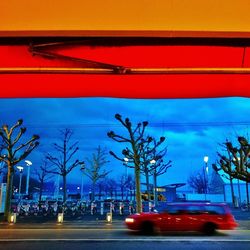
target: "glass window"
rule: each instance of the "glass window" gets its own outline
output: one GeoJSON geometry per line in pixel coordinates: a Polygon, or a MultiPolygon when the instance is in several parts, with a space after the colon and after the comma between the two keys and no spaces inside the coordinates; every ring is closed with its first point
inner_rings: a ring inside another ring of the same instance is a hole
{"type": "Polygon", "coordinates": [[[202,212],[203,210],[204,212],[204,208],[201,207],[203,206],[198,206],[192,205],[187,207],[188,213],[189,214],[201,214],[202,212]]]}
{"type": "Polygon", "coordinates": [[[167,206],[165,209],[166,212],[170,214],[183,214],[187,213],[187,207],[185,206],[181,206],[175,205],[177,206],[167,206]]]}
{"type": "Polygon", "coordinates": [[[222,215],[220,214],[225,214],[225,209],[221,206],[211,206],[213,205],[209,206],[210,205],[206,206],[205,207],[205,212],[209,214],[218,214],[222,215]]]}

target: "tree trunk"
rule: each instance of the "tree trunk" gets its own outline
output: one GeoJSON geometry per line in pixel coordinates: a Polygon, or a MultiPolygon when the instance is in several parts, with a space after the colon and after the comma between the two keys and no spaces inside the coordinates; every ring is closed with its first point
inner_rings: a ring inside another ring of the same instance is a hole
{"type": "Polygon", "coordinates": [[[39,197],[39,208],[41,203],[42,198],[43,188],[43,179],[40,184],[39,197]]]}
{"type": "Polygon", "coordinates": [[[13,184],[13,168],[12,166],[8,166],[7,184],[6,191],[5,209],[4,210],[4,221],[8,221],[8,219],[10,215],[12,194],[13,184]]]}
{"type": "Polygon", "coordinates": [[[92,203],[95,199],[95,185],[96,187],[95,182],[93,182],[92,187],[92,194],[91,201],[92,203]]]}
{"type": "Polygon", "coordinates": [[[99,195],[99,200],[101,200],[102,193],[102,189],[100,188],[99,187],[99,192],[98,197],[99,195]]]}
{"type": "Polygon", "coordinates": [[[121,186],[121,197],[122,201],[124,197],[124,188],[125,187],[121,186]]]}
{"type": "Polygon", "coordinates": [[[230,183],[231,191],[232,199],[233,207],[235,207],[235,197],[234,192],[233,181],[232,180],[234,179],[230,178],[230,183]]]}
{"type": "Polygon", "coordinates": [[[142,211],[142,202],[141,195],[140,178],[140,165],[139,156],[137,155],[135,155],[135,180],[136,188],[135,186],[136,190],[136,211],[137,213],[141,213],[142,211]]]}

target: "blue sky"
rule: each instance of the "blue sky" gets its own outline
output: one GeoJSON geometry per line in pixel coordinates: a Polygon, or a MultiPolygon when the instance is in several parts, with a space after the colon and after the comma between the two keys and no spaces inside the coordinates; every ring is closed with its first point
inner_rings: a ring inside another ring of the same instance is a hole
{"type": "MultiPolygon", "coordinates": [[[[228,98],[192,99],[153,99],[155,100],[108,98],[85,98],[55,99],[51,98],[35,99],[0,99],[0,121],[1,125],[5,123],[10,125],[20,118],[24,119],[24,125],[27,129],[26,137],[35,134],[40,135],[41,146],[28,157],[33,163],[33,167],[40,165],[44,153],[49,152],[53,154],[52,142],[57,142],[60,137],[59,129],[67,127],[75,131],[71,141],[79,141],[80,149],[77,156],[80,160],[84,160],[92,154],[98,145],[102,146],[119,154],[125,145],[113,141],[106,136],[107,132],[111,130],[121,134],[126,135],[125,131],[114,118],[115,113],[119,113],[124,117],[129,117],[133,124],[146,120],[150,123],[145,133],[156,137],[165,136],[166,140],[164,145],[168,147],[168,153],[165,161],[172,160],[173,165],[166,174],[160,177],[158,183],[162,185],[186,181],[190,173],[201,170],[204,165],[203,159],[205,155],[209,156],[209,168],[216,159],[216,152],[221,148],[217,145],[227,138],[234,141],[237,135],[248,136],[250,121],[250,98],[228,98]]],[[[105,168],[112,171],[111,176],[118,176],[125,172],[125,166],[108,155],[109,162],[105,168]]],[[[69,183],[81,183],[79,171],[75,170],[69,177],[69,183]]],[[[133,169],[128,171],[132,173],[133,169]]]]}

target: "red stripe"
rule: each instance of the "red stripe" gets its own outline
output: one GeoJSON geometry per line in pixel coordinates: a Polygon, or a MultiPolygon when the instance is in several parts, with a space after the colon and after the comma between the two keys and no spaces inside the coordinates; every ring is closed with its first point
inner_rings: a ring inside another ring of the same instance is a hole
{"type": "Polygon", "coordinates": [[[0,97],[89,97],[115,97],[138,98],[198,98],[232,96],[243,96],[250,97],[250,75],[135,75],[59,75],[33,75],[0,75],[2,90],[0,93],[0,97]]]}

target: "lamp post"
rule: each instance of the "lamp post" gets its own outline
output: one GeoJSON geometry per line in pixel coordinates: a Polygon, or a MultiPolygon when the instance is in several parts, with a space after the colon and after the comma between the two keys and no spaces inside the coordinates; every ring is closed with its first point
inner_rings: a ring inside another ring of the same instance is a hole
{"type": "MultiPolygon", "coordinates": [[[[123,158],[124,163],[123,164],[125,167],[125,182],[127,182],[128,178],[128,164],[129,160],[126,156],[125,158],[123,158]]],[[[126,187],[126,201],[128,197],[128,190],[126,187]]]]}
{"type": "Polygon", "coordinates": [[[23,167],[21,166],[17,166],[17,168],[19,171],[20,176],[19,183],[19,200],[21,196],[21,187],[22,181],[23,167]]]}
{"type": "Polygon", "coordinates": [[[207,183],[208,169],[208,162],[209,158],[208,156],[204,156],[204,159],[205,165],[203,169],[204,177],[204,187],[205,201],[206,199],[206,195],[208,190],[207,189],[207,183]]]}
{"type": "Polygon", "coordinates": [[[5,163],[3,162],[4,161],[0,162],[0,185],[3,181],[3,168],[5,163]]]}
{"type": "MultiPolygon", "coordinates": [[[[241,196],[240,183],[238,178],[237,177],[238,191],[238,206],[241,205],[241,196]]],[[[241,165],[242,165],[241,160],[240,156],[239,158],[238,156],[236,160],[235,158],[233,158],[233,162],[237,161],[238,160],[238,161],[240,164],[241,165]]]]}
{"type": "Polygon", "coordinates": [[[128,170],[127,167],[128,169],[128,164],[129,160],[126,156],[123,160],[124,160],[124,164],[126,168],[126,179],[128,174],[128,170]]]}
{"type": "Polygon", "coordinates": [[[80,195],[82,201],[83,195],[83,171],[85,170],[85,166],[86,165],[82,164],[80,169],[82,174],[81,177],[81,190],[80,195]]]}
{"type": "MultiPolygon", "coordinates": [[[[156,169],[154,166],[153,177],[153,181],[154,189],[153,187],[154,195],[154,204],[156,207],[158,199],[157,191],[156,176],[156,169]]],[[[154,159],[150,161],[150,163],[153,167],[156,163],[156,159],[155,161],[154,159]]]]}
{"type": "Polygon", "coordinates": [[[25,160],[25,161],[27,168],[27,172],[26,187],[26,192],[25,192],[27,196],[29,193],[29,186],[30,172],[30,167],[32,164],[32,162],[28,160],[25,160]]]}

